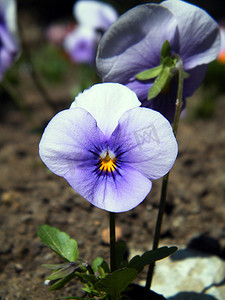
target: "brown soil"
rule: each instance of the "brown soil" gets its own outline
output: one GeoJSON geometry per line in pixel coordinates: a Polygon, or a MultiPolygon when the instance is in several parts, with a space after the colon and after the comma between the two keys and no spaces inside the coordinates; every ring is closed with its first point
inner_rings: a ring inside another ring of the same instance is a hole
{"type": "MultiPolygon", "coordinates": [[[[102,232],[108,225],[108,214],[94,207],[76,193],[65,180],[51,173],[40,160],[38,153],[38,146],[41,136],[41,131],[35,131],[32,126],[25,118],[21,111],[10,105],[3,104],[5,99],[1,99],[0,144],[0,246],[0,300],[28,299],[58,299],[63,295],[83,295],[77,290],[79,286],[74,282],[62,291],[48,293],[43,283],[45,276],[50,273],[40,264],[58,262],[58,258],[44,247],[37,237],[37,229],[39,225],[48,224],[56,227],[68,233],[72,237],[77,239],[81,257],[91,262],[96,256],[103,256],[105,260],[109,260],[109,247],[102,240],[102,232]]],[[[224,256],[225,239],[225,150],[225,120],[224,116],[225,106],[225,98],[222,94],[217,100],[215,112],[211,118],[206,120],[196,119],[183,119],[180,125],[178,138],[179,144],[179,155],[170,175],[167,207],[162,230],[161,244],[170,245],[188,245],[192,239],[200,235],[212,238],[204,250],[213,252],[218,255],[224,256]]],[[[152,240],[159,202],[161,180],[153,182],[153,189],[145,201],[136,208],[131,211],[117,215],[117,224],[122,228],[122,239],[126,240],[130,250],[136,249],[144,251],[151,249],[152,240]]],[[[26,72],[20,87],[20,96],[38,126],[43,130],[44,126],[54,114],[43,101],[26,72]]],[[[75,84],[74,79],[70,78],[60,85],[49,88],[49,93],[59,109],[69,107],[70,103],[69,88],[75,84]]],[[[193,109],[194,103],[199,100],[197,96],[189,100],[189,112],[193,109]]]]}

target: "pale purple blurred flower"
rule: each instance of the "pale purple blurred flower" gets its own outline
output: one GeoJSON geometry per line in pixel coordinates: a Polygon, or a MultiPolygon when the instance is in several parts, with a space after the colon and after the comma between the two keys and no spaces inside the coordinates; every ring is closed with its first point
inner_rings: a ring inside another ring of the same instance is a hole
{"type": "Polygon", "coordinates": [[[221,42],[221,46],[217,59],[218,57],[218,61],[222,63],[225,63],[225,27],[224,25],[220,25],[220,30],[221,42]]]}
{"type": "Polygon", "coordinates": [[[95,206],[108,211],[117,212],[127,211],[135,207],[142,202],[152,188],[152,181],[165,175],[172,167],[177,155],[178,147],[170,124],[161,114],[153,110],[139,107],[141,104],[134,92],[121,84],[111,83],[104,83],[95,85],[77,96],[69,109],[58,113],[48,124],[43,134],[39,147],[40,156],[43,161],[52,172],[65,178],[72,187],[82,196],[95,206]]]}
{"type": "Polygon", "coordinates": [[[175,76],[161,93],[150,101],[147,100],[149,90],[153,85],[155,78],[147,80],[137,80],[136,75],[141,72],[159,66],[161,62],[161,50],[166,40],[170,43],[171,57],[175,54],[179,55],[183,62],[184,70],[190,75],[184,79],[183,101],[185,106],[185,98],[191,96],[203,81],[207,68],[207,64],[216,58],[220,49],[220,42],[219,29],[217,23],[203,10],[196,6],[186,2],[178,0],[169,0],[158,4],[146,4],[140,5],[130,10],[123,15],[109,28],[100,41],[96,63],[98,71],[104,82],[118,82],[124,84],[136,93],[143,106],[157,110],[161,113],[172,123],[174,118],[176,97],[177,95],[177,77],[175,76]]]}
{"type": "Polygon", "coordinates": [[[67,34],[64,40],[63,45],[64,49],[69,56],[71,60],[75,63],[88,63],[93,64],[95,59],[97,46],[96,33],[92,28],[83,26],[79,26],[67,34]]]}
{"type": "Polygon", "coordinates": [[[73,12],[74,16],[77,21],[78,25],[70,32],[65,36],[63,43],[63,47],[73,62],[82,63],[86,63],[93,64],[94,62],[98,44],[100,39],[102,35],[109,27],[118,17],[116,10],[110,5],[106,3],[98,1],[80,0],[74,3],[73,12]]]}
{"type": "Polygon", "coordinates": [[[108,29],[110,25],[116,21],[118,17],[118,14],[116,10],[110,5],[101,1],[89,0],[79,0],[75,2],[73,9],[73,13],[75,18],[80,25],[85,26],[104,32],[108,29]]]}
{"type": "Polygon", "coordinates": [[[19,52],[19,43],[17,34],[16,11],[16,2],[13,0],[0,0],[0,81],[1,81],[7,69],[11,66],[19,52]]]}

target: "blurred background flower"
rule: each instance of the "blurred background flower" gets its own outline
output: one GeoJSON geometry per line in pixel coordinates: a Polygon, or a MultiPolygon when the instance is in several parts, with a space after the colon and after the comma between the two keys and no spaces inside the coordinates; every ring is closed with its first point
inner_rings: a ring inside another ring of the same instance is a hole
{"type": "Polygon", "coordinates": [[[220,30],[221,42],[221,46],[220,51],[218,55],[218,61],[224,64],[225,64],[225,25],[220,25],[220,30]]]}
{"type": "Polygon", "coordinates": [[[3,76],[7,70],[13,63],[17,56],[19,52],[19,41],[17,33],[17,23],[16,4],[15,0],[0,0],[0,81],[2,80],[3,76]]]}
{"type": "Polygon", "coordinates": [[[76,63],[84,63],[93,64],[95,60],[96,50],[97,52],[97,46],[102,35],[109,27],[118,18],[118,14],[116,10],[110,5],[106,3],[98,1],[80,0],[74,3],[73,12],[74,17],[78,24],[74,29],[65,36],[63,43],[63,47],[66,52],[69,56],[72,61],[76,63]]]}

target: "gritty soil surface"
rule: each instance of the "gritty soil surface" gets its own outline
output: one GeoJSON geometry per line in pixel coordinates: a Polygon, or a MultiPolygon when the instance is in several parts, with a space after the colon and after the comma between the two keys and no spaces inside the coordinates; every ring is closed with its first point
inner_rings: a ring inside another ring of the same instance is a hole
{"type": "MultiPolygon", "coordinates": [[[[22,112],[14,107],[7,101],[1,100],[0,143],[0,299],[10,300],[57,299],[64,295],[82,295],[78,290],[79,286],[75,280],[62,291],[48,292],[43,279],[50,273],[40,264],[49,263],[56,263],[60,260],[42,244],[37,236],[38,225],[48,224],[68,233],[72,237],[77,239],[81,257],[90,262],[97,256],[102,256],[105,260],[109,261],[109,247],[103,235],[104,231],[108,226],[108,213],[94,207],[76,193],[65,180],[51,173],[40,160],[38,152],[38,146],[43,128],[54,114],[44,102],[27,73],[25,72],[20,93],[21,98],[38,126],[39,132],[27,121],[22,112]]],[[[225,236],[225,122],[224,114],[225,108],[225,96],[221,94],[217,101],[214,115],[206,120],[184,118],[181,122],[178,135],[179,149],[179,155],[170,175],[167,206],[162,229],[161,244],[170,245],[186,246],[191,243],[199,246],[203,245],[204,250],[211,252],[224,258],[225,236]],[[199,236],[209,237],[194,244],[193,239],[199,236]]],[[[151,249],[153,235],[159,203],[161,180],[154,181],[152,190],[144,202],[131,211],[117,215],[117,224],[120,228],[120,237],[126,241],[130,251],[138,250],[145,251],[151,249]]],[[[71,77],[69,83],[48,88],[50,94],[59,111],[70,106],[67,86],[75,81],[71,77]]],[[[188,111],[193,109],[193,104],[197,97],[189,100],[188,111]]],[[[144,278],[145,270],[140,278],[144,278]]]]}

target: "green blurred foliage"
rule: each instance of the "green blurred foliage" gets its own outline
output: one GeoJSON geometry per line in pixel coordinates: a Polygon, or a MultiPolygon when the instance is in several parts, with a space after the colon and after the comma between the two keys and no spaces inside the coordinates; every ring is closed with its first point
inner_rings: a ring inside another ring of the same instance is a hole
{"type": "Polygon", "coordinates": [[[67,72],[70,67],[70,64],[60,49],[51,44],[46,43],[32,53],[32,58],[33,64],[36,70],[43,78],[46,82],[52,84],[56,84],[60,82],[65,76],[67,72]]]}

